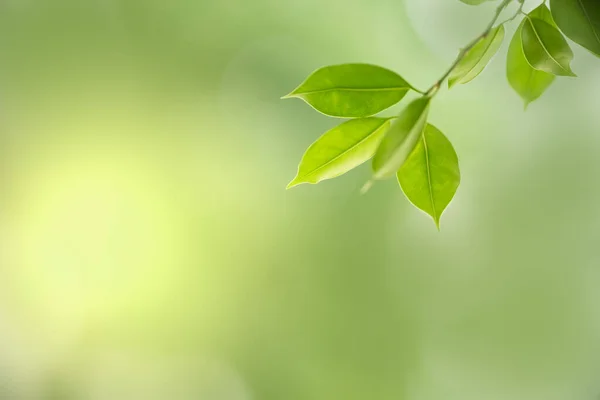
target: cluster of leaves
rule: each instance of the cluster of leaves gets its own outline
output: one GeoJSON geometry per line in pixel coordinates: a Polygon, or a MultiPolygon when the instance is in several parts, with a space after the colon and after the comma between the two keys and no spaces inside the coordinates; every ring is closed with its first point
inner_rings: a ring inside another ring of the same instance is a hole
{"type": "Polygon", "coordinates": [[[525,106],[540,97],[558,76],[575,77],[570,65],[574,55],[565,36],[600,57],[600,0],[549,0],[550,9],[546,4],[547,0],[527,15],[523,10],[525,0],[459,0],[472,6],[495,1],[499,2],[494,18],[482,34],[460,51],[456,60],[443,76],[426,92],[416,89],[397,73],[381,67],[367,64],[347,64],[324,67],[314,72],[297,88],[284,98],[300,98],[318,111],[328,116],[350,119],[325,133],[307,149],[300,163],[297,175],[287,187],[290,188],[303,183],[315,184],[341,175],[372,159],[372,178],[364,188],[369,188],[374,181],[396,176],[400,186],[409,201],[432,217],[439,229],[440,217],[454,196],[461,180],[458,158],[452,145],[442,132],[428,122],[428,113],[433,99],[446,80],[449,87],[470,82],[480,74],[501,47],[505,34],[504,24],[524,16],[510,44],[507,59],[507,77],[511,86],[525,102],[525,106]],[[410,90],[421,95],[413,101],[398,115],[389,117],[374,116],[402,100],[410,90]],[[501,14],[513,1],[518,4],[518,11],[510,18],[498,24],[501,14]]]}

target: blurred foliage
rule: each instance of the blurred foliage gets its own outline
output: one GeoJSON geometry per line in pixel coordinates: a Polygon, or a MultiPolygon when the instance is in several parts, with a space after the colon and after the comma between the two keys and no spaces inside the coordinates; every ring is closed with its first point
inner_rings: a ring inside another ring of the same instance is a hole
{"type": "Polygon", "coordinates": [[[556,84],[526,112],[503,78],[503,61],[467,88],[440,94],[432,118],[450,136],[461,158],[463,185],[445,215],[445,229],[437,233],[407,204],[395,183],[377,185],[366,197],[357,193],[369,174],[368,167],[313,190],[284,191],[303,149],[332,123],[297,103],[278,100],[315,67],[343,62],[373,62],[392,68],[421,86],[445,69],[459,44],[480,30],[491,9],[437,0],[282,1],[278,0],[12,0],[3,2],[0,14],[0,153],[0,395],[2,399],[161,399],[260,400],[379,399],[582,399],[597,390],[598,284],[595,205],[600,193],[592,178],[600,171],[597,96],[590,88],[600,85],[597,61],[581,50],[573,64],[582,79],[556,84]]]}

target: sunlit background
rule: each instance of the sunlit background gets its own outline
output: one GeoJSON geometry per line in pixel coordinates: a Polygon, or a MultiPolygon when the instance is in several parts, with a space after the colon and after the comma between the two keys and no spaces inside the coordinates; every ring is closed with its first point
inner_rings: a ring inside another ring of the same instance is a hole
{"type": "MultiPolygon", "coordinates": [[[[600,216],[595,208],[600,202],[600,61],[575,45],[577,79],[558,79],[545,96],[524,112],[522,102],[505,81],[505,50],[477,81],[439,94],[430,119],[453,141],[460,158],[463,182],[438,231],[430,219],[407,203],[395,181],[378,184],[364,197],[358,193],[370,174],[367,165],[337,180],[285,190],[306,147],[335,123],[296,100],[278,100],[319,66],[347,62],[372,62],[396,70],[415,86],[424,89],[443,73],[460,47],[480,32],[493,13],[494,4],[470,7],[453,0],[4,0],[0,5],[0,400],[538,400],[592,400],[600,394],[600,216]]],[[[528,0],[528,10],[540,1],[528,0]]]]}

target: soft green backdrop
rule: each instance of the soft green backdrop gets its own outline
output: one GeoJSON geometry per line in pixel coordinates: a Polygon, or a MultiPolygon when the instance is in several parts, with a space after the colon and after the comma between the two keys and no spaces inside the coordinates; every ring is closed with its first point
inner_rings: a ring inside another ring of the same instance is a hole
{"type": "Polygon", "coordinates": [[[505,49],[478,80],[437,96],[430,119],[453,141],[461,162],[463,182],[438,231],[428,217],[409,205],[394,181],[377,184],[366,196],[357,193],[369,176],[368,166],[336,180],[285,191],[306,146],[337,122],[316,113],[298,100],[279,100],[319,66],[344,62],[373,62],[395,70],[420,89],[428,86],[446,69],[460,47],[479,33],[493,13],[493,3],[471,8],[455,0],[5,0],[0,7],[0,399],[5,400],[284,400],[496,400],[588,400],[600,393],[600,273],[597,205],[600,201],[600,61],[578,47],[573,67],[579,79],[561,79],[526,111],[505,80],[505,49]]]}

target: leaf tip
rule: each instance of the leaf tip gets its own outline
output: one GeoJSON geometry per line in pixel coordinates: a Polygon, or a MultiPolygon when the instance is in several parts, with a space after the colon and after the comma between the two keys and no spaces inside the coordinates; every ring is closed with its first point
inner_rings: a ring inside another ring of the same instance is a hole
{"type": "Polygon", "coordinates": [[[296,97],[294,93],[295,92],[291,92],[291,93],[285,95],[279,98],[282,100],[288,99],[296,97]]]}
{"type": "Polygon", "coordinates": [[[286,186],[286,190],[289,190],[303,183],[305,182],[303,182],[298,179],[298,177],[296,177],[286,186]]]}

